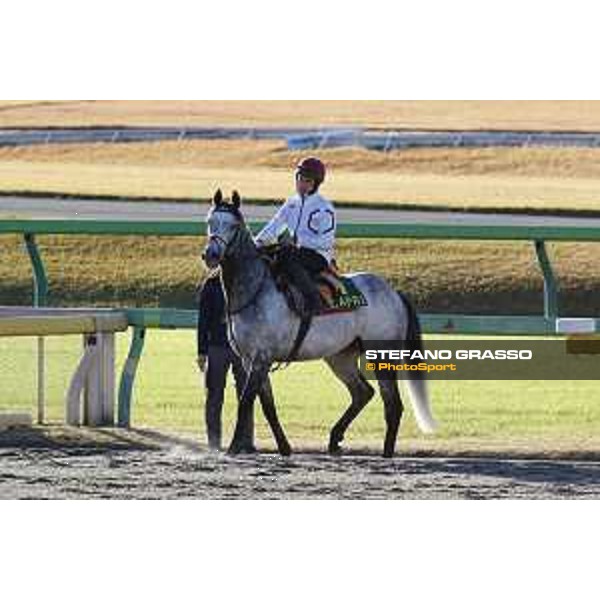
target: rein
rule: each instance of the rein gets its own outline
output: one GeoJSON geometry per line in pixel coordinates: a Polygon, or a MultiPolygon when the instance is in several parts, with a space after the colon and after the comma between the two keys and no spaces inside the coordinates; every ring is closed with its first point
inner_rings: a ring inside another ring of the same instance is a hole
{"type": "MultiPolygon", "coordinates": [[[[268,270],[265,269],[262,277],[254,293],[251,294],[249,299],[239,307],[232,310],[228,301],[227,304],[228,315],[234,315],[239,313],[252,304],[262,289],[268,274],[268,270]]],[[[225,249],[233,248],[237,245],[240,234],[242,230],[238,229],[229,244],[225,244],[225,249]]],[[[215,235],[213,238],[224,241],[219,236],[215,235]]]]}
{"type": "Polygon", "coordinates": [[[252,304],[259,294],[262,289],[267,278],[267,272],[265,271],[255,292],[251,296],[249,300],[240,307],[238,307],[234,310],[230,310],[229,302],[227,302],[228,315],[231,316],[239,313],[252,304]]]}
{"type": "MultiPolygon", "coordinates": [[[[251,294],[249,299],[240,306],[232,309],[229,300],[226,295],[226,307],[227,319],[226,319],[229,332],[229,336],[233,347],[237,354],[241,357],[241,352],[233,331],[232,322],[232,317],[241,312],[254,303],[254,302],[260,293],[267,279],[268,273],[268,269],[265,269],[262,277],[255,291],[251,294]]],[[[234,237],[228,244],[218,235],[211,236],[211,237],[224,243],[226,250],[237,244],[241,229],[238,229],[234,237]]]]}

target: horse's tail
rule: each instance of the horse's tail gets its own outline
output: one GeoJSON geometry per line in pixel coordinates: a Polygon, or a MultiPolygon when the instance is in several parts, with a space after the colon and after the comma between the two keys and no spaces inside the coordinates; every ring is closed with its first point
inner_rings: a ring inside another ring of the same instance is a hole
{"type": "MultiPolygon", "coordinates": [[[[436,430],[437,426],[436,422],[432,414],[430,405],[425,372],[416,370],[417,371],[409,371],[406,380],[413,409],[417,423],[422,432],[427,433],[432,433],[436,430]]],[[[404,347],[412,352],[417,350],[423,352],[423,347],[420,323],[414,306],[406,296],[400,292],[397,292],[406,309],[408,320],[404,343],[404,347]]],[[[420,361],[416,360],[410,362],[418,363],[420,361]]]]}

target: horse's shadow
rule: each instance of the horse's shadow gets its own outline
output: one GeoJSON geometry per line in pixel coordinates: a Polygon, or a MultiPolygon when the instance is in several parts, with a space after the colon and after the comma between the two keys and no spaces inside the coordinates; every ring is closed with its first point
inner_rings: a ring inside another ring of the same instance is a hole
{"type": "Polygon", "coordinates": [[[71,427],[59,425],[50,425],[7,429],[0,432],[0,449],[8,450],[14,449],[49,450],[63,451],[67,453],[88,454],[100,454],[118,451],[162,450],[167,447],[176,445],[190,451],[200,452],[205,448],[199,443],[191,439],[147,429],[135,429],[71,427]]]}
{"type": "Polygon", "coordinates": [[[418,459],[402,459],[394,461],[404,475],[412,473],[423,475],[438,475],[452,477],[487,477],[491,480],[495,479],[512,480],[516,483],[543,485],[579,486],[600,485],[600,463],[594,462],[557,460],[478,458],[440,458],[418,459]]]}

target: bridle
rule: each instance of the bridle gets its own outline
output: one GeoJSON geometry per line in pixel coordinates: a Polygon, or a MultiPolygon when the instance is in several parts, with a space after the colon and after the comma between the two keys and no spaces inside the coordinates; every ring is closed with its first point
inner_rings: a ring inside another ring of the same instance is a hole
{"type": "Polygon", "coordinates": [[[215,241],[217,244],[222,245],[225,249],[224,254],[224,256],[227,251],[227,249],[229,245],[233,240],[237,234],[237,231],[236,233],[228,243],[224,238],[223,238],[217,234],[213,234],[209,236],[209,242],[215,241]]]}

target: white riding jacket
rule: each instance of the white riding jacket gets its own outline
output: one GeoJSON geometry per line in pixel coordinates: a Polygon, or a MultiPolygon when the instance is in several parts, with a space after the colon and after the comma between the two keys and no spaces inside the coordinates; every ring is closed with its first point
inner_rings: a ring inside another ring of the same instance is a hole
{"type": "Polygon", "coordinates": [[[304,200],[298,193],[289,198],[280,208],[270,221],[255,238],[257,245],[271,245],[277,243],[278,239],[287,229],[292,236],[297,246],[314,250],[318,252],[330,263],[334,256],[336,221],[335,211],[332,203],[317,193],[304,197],[304,200]]]}

